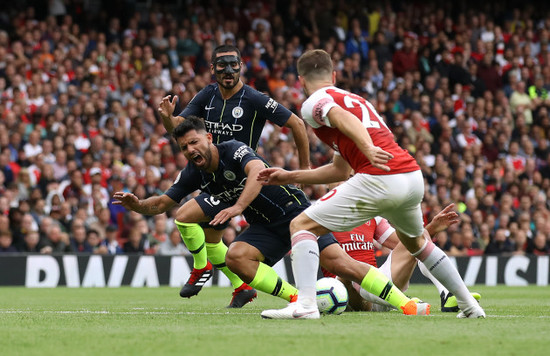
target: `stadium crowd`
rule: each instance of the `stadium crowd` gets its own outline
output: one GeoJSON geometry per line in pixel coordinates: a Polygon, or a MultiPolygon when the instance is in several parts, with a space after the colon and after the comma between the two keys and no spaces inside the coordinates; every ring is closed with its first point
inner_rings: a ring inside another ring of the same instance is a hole
{"type": "MultiPolygon", "coordinates": [[[[468,256],[486,254],[550,254],[550,14],[530,6],[507,8],[503,2],[470,3],[467,8],[449,2],[442,7],[432,3],[391,2],[331,1],[187,1],[184,7],[175,1],[157,1],[147,9],[128,1],[103,1],[55,0],[47,2],[22,1],[0,7],[0,252],[54,253],[65,252],[109,254],[124,253],[187,254],[173,223],[173,211],[149,218],[112,204],[111,195],[117,191],[131,191],[141,199],[166,191],[188,162],[167,134],[157,113],[158,104],[168,93],[179,97],[177,113],[212,79],[209,69],[212,49],[223,43],[235,44],[243,54],[243,80],[298,114],[304,97],[296,74],[296,59],[307,49],[324,48],[333,58],[338,86],[367,98],[384,118],[401,146],[411,152],[422,168],[425,181],[424,213],[426,222],[449,203],[454,203],[462,221],[436,236],[436,243],[452,256],[468,256]]],[[[267,124],[258,152],[276,167],[298,168],[296,149],[287,129],[267,124]]],[[[312,167],[330,161],[333,151],[309,132],[312,167]]],[[[229,243],[247,225],[244,219],[234,219],[224,238],[229,243]]],[[[313,201],[328,192],[325,185],[303,187],[313,201]]]]}

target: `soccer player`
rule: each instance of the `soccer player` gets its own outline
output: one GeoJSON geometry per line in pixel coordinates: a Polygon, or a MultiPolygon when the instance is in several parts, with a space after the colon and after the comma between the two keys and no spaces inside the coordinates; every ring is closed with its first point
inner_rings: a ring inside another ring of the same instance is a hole
{"type": "MultiPolygon", "coordinates": [[[[350,231],[332,233],[345,251],[354,259],[377,267],[374,249],[374,241],[391,250],[384,263],[379,268],[392,282],[397,287],[404,292],[408,289],[409,281],[418,262],[399,241],[395,230],[385,218],[376,217],[350,231]]],[[[362,289],[357,284],[340,278],[348,290],[349,298],[349,305],[351,310],[362,311],[386,311],[391,308],[386,302],[362,289]]],[[[425,228],[431,237],[459,221],[458,215],[454,210],[454,204],[450,204],[437,214],[425,228]]],[[[419,265],[421,272],[435,284],[441,300],[441,312],[459,312],[456,298],[427,271],[421,263],[419,265]]],[[[335,277],[334,275],[323,269],[325,277],[335,277]]],[[[481,297],[480,293],[471,293],[478,301],[481,297]]]]}
{"type": "MultiPolygon", "coordinates": [[[[257,150],[261,133],[267,119],[276,125],[289,127],[297,145],[300,168],[305,169],[309,168],[309,146],[304,123],[297,116],[274,100],[243,83],[240,77],[242,63],[238,48],[228,45],[223,45],[214,49],[211,60],[211,73],[215,76],[216,82],[200,90],[178,116],[173,116],[177,97],[165,96],[159,105],[158,110],[167,131],[171,133],[176,126],[191,115],[204,118],[208,132],[212,133],[214,144],[234,139],[242,142],[257,150]]],[[[235,289],[230,307],[240,307],[257,294],[225,266],[225,256],[227,249],[221,238],[228,223],[214,227],[204,223],[198,226],[195,222],[177,226],[185,244],[193,255],[194,263],[193,270],[189,279],[180,291],[181,297],[191,297],[198,294],[205,282],[212,276],[213,266],[219,268],[229,279],[235,289]]],[[[198,201],[209,201],[209,194],[203,193],[194,199],[198,201]]]]}
{"type": "MultiPolygon", "coordinates": [[[[219,144],[212,144],[213,136],[207,132],[203,120],[190,116],[173,131],[173,135],[182,151],[190,163],[180,174],[172,186],[165,194],[141,200],[131,193],[118,192],[113,195],[119,205],[143,214],[158,214],[169,210],[188,194],[198,189],[210,193],[207,200],[190,200],[178,209],[176,216],[176,224],[180,225],[191,221],[208,222],[213,226],[224,223],[233,217],[243,213],[250,226],[232,242],[226,257],[227,266],[252,287],[290,301],[295,300],[297,290],[278,276],[271,266],[287,254],[291,247],[289,223],[311,204],[300,189],[292,185],[264,186],[257,180],[258,173],[269,165],[248,146],[240,142],[232,140],[219,144]]],[[[375,268],[354,260],[343,251],[331,234],[325,234],[317,241],[323,267],[335,274],[358,283],[365,289],[378,295],[407,315],[424,315],[429,313],[429,304],[414,302],[391,284],[372,284],[372,280],[364,277],[375,268]]],[[[319,319],[320,312],[316,309],[293,313],[292,318],[319,319]]]]}
{"type": "MultiPolygon", "coordinates": [[[[316,135],[335,150],[333,163],[311,170],[299,170],[290,172],[282,169],[270,168],[261,171],[258,178],[265,184],[284,184],[293,183],[316,184],[347,181],[338,187],[332,190],[292,221],[290,228],[293,242],[293,256],[292,263],[294,275],[299,292],[297,301],[280,310],[266,310],[261,315],[272,318],[292,318],[293,314],[316,310],[315,292],[316,272],[319,264],[317,237],[332,231],[348,231],[377,216],[385,216],[395,227],[400,241],[414,257],[418,258],[427,268],[456,298],[461,311],[457,316],[461,318],[485,318],[485,313],[471,294],[446,254],[433,243],[423,228],[421,206],[424,190],[424,183],[420,168],[412,156],[395,142],[392,133],[370,103],[361,97],[335,87],[335,73],[330,55],[322,50],[309,50],[298,59],[299,79],[307,97],[302,107],[302,116],[313,128],[316,135]],[[348,180],[352,170],[356,173],[348,180]]],[[[389,279],[377,270],[372,269],[372,284],[386,284],[389,279]]]]}

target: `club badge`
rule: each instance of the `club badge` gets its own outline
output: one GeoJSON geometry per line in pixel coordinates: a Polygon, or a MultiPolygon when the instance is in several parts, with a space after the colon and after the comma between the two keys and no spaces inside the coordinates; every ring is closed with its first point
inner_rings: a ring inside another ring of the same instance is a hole
{"type": "Polygon", "coordinates": [[[234,181],[236,178],[236,176],[234,172],[230,171],[224,171],[224,173],[223,174],[226,179],[230,181],[234,181]]]}
{"type": "Polygon", "coordinates": [[[232,116],[237,119],[243,116],[243,110],[239,105],[232,110],[232,116]]]}

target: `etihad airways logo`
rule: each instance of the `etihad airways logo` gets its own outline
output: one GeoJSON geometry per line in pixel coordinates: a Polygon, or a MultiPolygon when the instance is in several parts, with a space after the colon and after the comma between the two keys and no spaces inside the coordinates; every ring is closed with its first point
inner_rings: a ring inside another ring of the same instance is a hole
{"type": "Polygon", "coordinates": [[[205,121],[205,126],[206,124],[207,131],[213,134],[229,136],[234,136],[235,133],[243,130],[243,125],[230,123],[218,122],[205,121]]]}

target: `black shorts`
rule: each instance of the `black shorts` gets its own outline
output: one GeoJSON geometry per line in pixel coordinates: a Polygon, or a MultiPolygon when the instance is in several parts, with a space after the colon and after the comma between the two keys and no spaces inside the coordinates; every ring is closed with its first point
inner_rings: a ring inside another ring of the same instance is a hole
{"type": "MultiPolygon", "coordinates": [[[[194,198],[202,210],[204,214],[212,220],[220,211],[229,207],[230,205],[214,198],[209,194],[204,192],[194,198]]],[[[229,226],[230,219],[224,223],[214,226],[211,225],[207,222],[202,222],[198,224],[204,229],[207,228],[211,228],[215,230],[223,230],[229,226]]]]}
{"type": "MultiPolygon", "coordinates": [[[[235,238],[235,241],[241,241],[249,244],[257,248],[265,258],[264,263],[270,266],[272,266],[284,257],[291,249],[291,237],[289,228],[290,222],[294,217],[298,215],[300,211],[275,223],[269,224],[251,224],[249,228],[235,238]]],[[[338,243],[334,236],[331,233],[323,235],[318,238],[319,250],[321,251],[331,244],[338,243]]]]}

